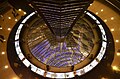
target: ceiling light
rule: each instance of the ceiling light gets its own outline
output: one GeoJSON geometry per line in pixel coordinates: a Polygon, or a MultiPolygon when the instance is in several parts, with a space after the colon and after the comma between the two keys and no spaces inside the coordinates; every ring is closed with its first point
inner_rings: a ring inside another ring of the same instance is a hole
{"type": "Polygon", "coordinates": [[[91,3],[90,6],[92,5],[91,3]]]}
{"type": "Polygon", "coordinates": [[[11,19],[11,17],[8,17],[8,19],[11,19]]]}
{"type": "Polygon", "coordinates": [[[8,28],[9,32],[11,29],[12,28],[8,28]]]}
{"type": "Polygon", "coordinates": [[[94,13],[97,15],[98,15],[98,12],[94,13]]]}
{"type": "Polygon", "coordinates": [[[101,9],[101,12],[103,12],[103,9],[101,9]]]}
{"type": "Polygon", "coordinates": [[[7,41],[5,39],[2,41],[7,41]]]}
{"type": "Polygon", "coordinates": [[[117,66],[112,66],[112,69],[115,70],[119,70],[117,66]]]}
{"type": "Polygon", "coordinates": [[[20,9],[18,9],[18,11],[23,11],[20,9]]]}
{"type": "Polygon", "coordinates": [[[103,77],[100,79],[109,79],[104,77],[103,77]]]}
{"type": "Polygon", "coordinates": [[[114,31],[113,27],[111,30],[112,31],[114,31]]]}
{"type": "Polygon", "coordinates": [[[4,52],[0,53],[3,55],[6,53],[4,52]]]}
{"type": "Polygon", "coordinates": [[[16,18],[15,21],[18,21],[16,18]]]}
{"type": "Polygon", "coordinates": [[[14,77],[13,79],[20,79],[18,77],[14,77]]]}
{"type": "Polygon", "coordinates": [[[104,22],[107,22],[107,19],[105,19],[104,22]]]}
{"type": "Polygon", "coordinates": [[[26,12],[23,13],[26,14],[26,12]]]}
{"type": "Polygon", "coordinates": [[[120,56],[120,53],[118,52],[117,51],[117,56],[120,56]]]}
{"type": "Polygon", "coordinates": [[[118,41],[120,40],[115,40],[116,43],[120,42],[118,41]]]}
{"type": "Polygon", "coordinates": [[[111,17],[111,20],[114,20],[114,17],[111,17]]]}
{"type": "Polygon", "coordinates": [[[3,28],[1,27],[0,27],[1,30],[3,28]]]}
{"type": "Polygon", "coordinates": [[[4,68],[7,69],[8,67],[8,65],[5,65],[4,68]]]}

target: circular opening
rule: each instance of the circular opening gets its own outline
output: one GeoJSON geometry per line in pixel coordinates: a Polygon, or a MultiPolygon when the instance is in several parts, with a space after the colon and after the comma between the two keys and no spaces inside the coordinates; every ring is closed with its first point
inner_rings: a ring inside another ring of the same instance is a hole
{"type": "Polygon", "coordinates": [[[51,32],[45,23],[39,19],[35,23],[31,25],[27,33],[27,44],[30,50],[30,51],[33,55],[35,57],[41,62],[47,65],[52,66],[59,67],[63,67],[72,66],[81,62],[87,58],[90,54],[90,53],[94,46],[94,35],[91,27],[84,19],[80,20],[78,20],[72,30],[69,34],[69,35],[63,38],[61,37],[55,37],[51,32]]]}

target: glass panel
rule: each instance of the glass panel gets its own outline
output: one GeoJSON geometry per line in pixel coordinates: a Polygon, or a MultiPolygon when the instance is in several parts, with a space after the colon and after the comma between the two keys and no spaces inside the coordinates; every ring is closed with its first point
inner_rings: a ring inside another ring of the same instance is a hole
{"type": "Polygon", "coordinates": [[[23,62],[26,67],[29,67],[30,65],[30,63],[26,58],[23,62]]]}

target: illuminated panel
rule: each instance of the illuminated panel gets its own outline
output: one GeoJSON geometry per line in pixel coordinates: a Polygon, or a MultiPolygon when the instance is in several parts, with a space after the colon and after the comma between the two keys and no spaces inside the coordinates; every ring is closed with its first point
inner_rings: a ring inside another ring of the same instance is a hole
{"type": "Polygon", "coordinates": [[[31,69],[34,73],[35,72],[37,71],[37,67],[35,65],[31,64],[31,69]]]}
{"type": "Polygon", "coordinates": [[[89,64],[83,68],[85,72],[86,73],[94,68],[93,67],[91,64],[89,64]]]}
{"type": "Polygon", "coordinates": [[[103,56],[100,52],[96,58],[100,61],[102,58],[103,56]]]}
{"type": "Polygon", "coordinates": [[[15,36],[15,40],[18,40],[19,38],[19,34],[16,34],[15,36]]]}
{"type": "Polygon", "coordinates": [[[65,78],[65,73],[56,73],[56,78],[65,78]]]}
{"type": "Polygon", "coordinates": [[[71,78],[75,76],[74,73],[75,72],[67,72],[69,73],[65,73],[65,78],[71,78]]]}
{"type": "Polygon", "coordinates": [[[102,35],[103,40],[106,41],[107,41],[107,37],[104,35],[102,35]]]}
{"type": "Polygon", "coordinates": [[[20,54],[21,52],[20,46],[19,45],[19,41],[16,41],[15,43],[16,47],[15,45],[17,54],[20,54]]]}
{"type": "Polygon", "coordinates": [[[101,31],[101,32],[104,36],[105,34],[105,32],[103,28],[101,31]]]}
{"type": "Polygon", "coordinates": [[[99,25],[98,25],[101,31],[102,29],[103,31],[103,28],[101,24],[99,25]]]}
{"type": "Polygon", "coordinates": [[[105,31],[103,30],[101,30],[101,32],[104,36],[105,35],[105,31]]]}
{"type": "Polygon", "coordinates": [[[107,41],[106,34],[105,36],[105,31],[103,30],[101,30],[102,35],[102,39],[106,41],[107,41]]]}
{"type": "Polygon", "coordinates": [[[19,32],[19,34],[23,26],[23,24],[20,24],[17,31],[19,32]],[[18,31],[18,30],[19,30],[20,31],[18,31]]]}
{"type": "Polygon", "coordinates": [[[88,12],[86,14],[90,16],[93,20],[97,20],[93,15],[88,12]]]}
{"type": "Polygon", "coordinates": [[[102,34],[102,39],[106,41],[107,41],[107,36],[106,38],[104,27],[103,29],[102,25],[98,25],[102,34]]]}
{"type": "Polygon", "coordinates": [[[52,72],[47,72],[46,77],[55,78],[56,76],[56,74],[52,72]]]}
{"type": "Polygon", "coordinates": [[[79,75],[83,75],[80,73],[80,69],[78,70],[76,70],[76,75],[81,76],[79,75]]]}
{"type": "Polygon", "coordinates": [[[77,75],[81,75],[85,74],[84,68],[80,68],[82,69],[79,69],[79,74],[77,75]]]}
{"type": "Polygon", "coordinates": [[[20,54],[21,52],[21,50],[19,46],[19,41],[15,41],[15,46],[17,54],[20,54]]]}
{"type": "Polygon", "coordinates": [[[105,47],[101,47],[100,52],[101,54],[103,52],[104,48],[105,47]]]}
{"type": "Polygon", "coordinates": [[[21,51],[20,47],[17,47],[16,49],[18,56],[21,52],[21,51]]]}
{"type": "Polygon", "coordinates": [[[101,60],[105,53],[106,49],[107,42],[104,42],[103,40],[102,44],[102,48],[101,46],[100,52],[96,58],[99,60],[101,60]]]}
{"type": "Polygon", "coordinates": [[[23,26],[23,24],[20,24],[18,28],[15,36],[15,40],[18,40],[19,38],[20,32],[23,26]]]}
{"type": "Polygon", "coordinates": [[[26,67],[29,67],[30,65],[30,63],[26,58],[23,62],[26,67]]]}
{"type": "Polygon", "coordinates": [[[19,45],[19,41],[15,41],[15,47],[18,47],[19,45]]]}
{"type": "Polygon", "coordinates": [[[96,23],[99,24],[101,23],[97,20],[96,23]]]}
{"type": "Polygon", "coordinates": [[[18,56],[20,59],[21,61],[24,57],[25,58],[23,54],[24,53],[20,53],[18,56]]]}
{"type": "Polygon", "coordinates": [[[39,68],[38,68],[36,72],[36,73],[40,75],[44,75],[45,71],[39,68]]]}
{"type": "Polygon", "coordinates": [[[98,61],[94,60],[91,62],[92,67],[95,67],[98,63],[98,61]]]}
{"type": "Polygon", "coordinates": [[[103,41],[102,43],[102,47],[106,48],[107,44],[107,42],[103,41]]]}
{"type": "Polygon", "coordinates": [[[25,23],[29,18],[35,14],[35,12],[33,12],[25,18],[22,22],[23,23],[25,23]]]}

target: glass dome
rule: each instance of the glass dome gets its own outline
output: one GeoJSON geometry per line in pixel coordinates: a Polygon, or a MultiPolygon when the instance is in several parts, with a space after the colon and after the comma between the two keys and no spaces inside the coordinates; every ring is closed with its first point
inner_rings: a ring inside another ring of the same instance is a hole
{"type": "Polygon", "coordinates": [[[87,57],[89,56],[91,51],[94,46],[94,35],[92,31],[91,27],[83,18],[82,20],[80,19],[78,20],[72,30],[69,34],[69,35],[64,38],[55,37],[48,28],[46,24],[40,19],[36,20],[29,29],[27,35],[27,44],[29,48],[31,53],[41,62],[47,65],[52,66],[59,67],[63,67],[72,66],[81,62],[87,57]]]}

